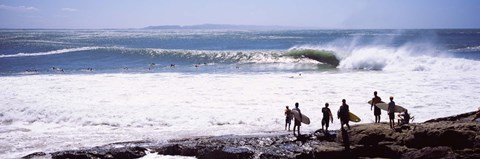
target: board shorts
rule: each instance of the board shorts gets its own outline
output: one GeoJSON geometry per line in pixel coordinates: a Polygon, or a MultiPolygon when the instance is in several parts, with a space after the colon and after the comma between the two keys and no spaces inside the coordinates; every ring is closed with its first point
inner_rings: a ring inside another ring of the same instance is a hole
{"type": "Polygon", "coordinates": [[[324,126],[329,127],[329,119],[327,118],[323,118],[322,121],[322,125],[326,125],[324,126]]]}
{"type": "Polygon", "coordinates": [[[374,107],[374,115],[377,116],[381,115],[381,109],[375,106],[374,107]]]}
{"type": "Polygon", "coordinates": [[[301,126],[301,121],[300,121],[296,119],[295,118],[294,125],[297,126],[301,126]]]}
{"type": "Polygon", "coordinates": [[[285,120],[286,123],[291,124],[291,120],[293,119],[287,117],[285,120]]]}
{"type": "Polygon", "coordinates": [[[394,113],[388,113],[389,117],[389,119],[393,120],[394,118],[394,113]]]}

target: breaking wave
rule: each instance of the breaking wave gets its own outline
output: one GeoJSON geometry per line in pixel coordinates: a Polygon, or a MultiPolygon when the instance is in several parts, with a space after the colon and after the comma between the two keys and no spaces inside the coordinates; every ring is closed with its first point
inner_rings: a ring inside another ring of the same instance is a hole
{"type": "Polygon", "coordinates": [[[143,48],[108,47],[82,47],[78,48],[73,48],[56,50],[44,52],[30,53],[23,53],[0,55],[0,58],[25,57],[38,56],[43,56],[63,54],[85,52],[95,53],[92,56],[106,54],[119,57],[124,56],[132,56],[138,59],[159,59],[160,61],[165,60],[172,63],[178,63],[187,62],[196,63],[200,62],[219,63],[256,63],[260,64],[271,63],[315,63],[322,62],[319,57],[307,58],[311,55],[307,52],[296,51],[290,52],[283,50],[228,50],[222,51],[200,50],[185,50],[165,49],[143,48]],[[301,53],[309,56],[306,58],[300,58],[301,53]]]}
{"type": "Polygon", "coordinates": [[[340,61],[337,68],[342,69],[367,70],[390,71],[441,71],[448,70],[471,71],[475,71],[480,70],[480,61],[459,58],[455,58],[448,52],[440,51],[428,45],[407,44],[397,47],[392,47],[381,45],[373,45],[346,47],[338,47],[330,45],[322,46],[298,46],[294,49],[326,50],[326,52],[331,52],[340,61]]]}
{"type": "MultiPolygon", "coordinates": [[[[431,45],[417,44],[406,44],[401,46],[373,45],[355,46],[357,45],[346,45],[346,47],[342,47],[332,44],[316,46],[296,46],[286,50],[225,50],[221,51],[201,50],[186,50],[143,48],[107,47],[84,47],[63,49],[44,52],[30,53],[23,53],[0,55],[0,58],[43,56],[74,53],[92,53],[93,58],[98,55],[108,54],[108,56],[120,58],[124,56],[133,56],[132,60],[139,59],[154,59],[153,61],[169,63],[211,63],[242,64],[298,63],[319,64],[326,64],[335,66],[339,69],[368,70],[391,71],[441,71],[447,69],[453,70],[472,71],[480,70],[480,61],[458,58],[456,58],[446,51],[440,51],[431,45]]],[[[464,49],[471,50],[475,50],[479,47],[470,47],[464,49]]]]}

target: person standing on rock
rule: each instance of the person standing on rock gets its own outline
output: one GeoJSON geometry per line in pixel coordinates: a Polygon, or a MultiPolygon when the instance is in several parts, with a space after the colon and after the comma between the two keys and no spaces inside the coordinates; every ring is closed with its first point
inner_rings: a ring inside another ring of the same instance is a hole
{"type": "Polygon", "coordinates": [[[285,121],[285,130],[287,130],[287,124],[288,126],[288,131],[290,131],[291,121],[293,116],[291,110],[290,111],[289,106],[286,106],[285,113],[286,118],[285,121]]]}
{"type": "Polygon", "coordinates": [[[293,133],[295,136],[295,132],[297,126],[298,130],[297,128],[298,136],[302,135],[300,133],[300,128],[302,119],[302,115],[300,110],[299,107],[299,103],[297,103],[299,102],[295,103],[295,108],[291,110],[294,110],[298,112],[300,117],[300,119],[295,118],[294,122],[293,133]]]}
{"type": "Polygon", "coordinates": [[[395,102],[393,100],[394,97],[392,95],[390,98],[390,103],[388,103],[388,107],[387,111],[389,116],[389,122],[390,126],[393,130],[394,127],[394,123],[395,124],[394,120],[395,116],[394,118],[395,106],[395,102]]]}
{"type": "Polygon", "coordinates": [[[371,107],[371,111],[373,107],[375,119],[375,123],[380,123],[381,113],[381,109],[376,106],[375,105],[375,104],[380,103],[381,103],[381,99],[378,95],[377,97],[377,91],[374,91],[374,98],[372,98],[371,107]]]}
{"type": "Polygon", "coordinates": [[[330,103],[325,103],[325,107],[323,108],[322,109],[323,116],[322,121],[322,131],[323,129],[325,133],[328,133],[329,122],[330,120],[333,124],[333,116],[330,109],[328,108],[329,104],[330,103]],[[325,125],[325,130],[324,128],[325,125]]]}
{"type": "Polygon", "coordinates": [[[348,129],[350,129],[349,122],[349,107],[346,103],[346,100],[344,99],[342,99],[342,106],[341,104],[339,111],[338,109],[337,115],[340,120],[341,124],[341,128],[343,129],[343,125],[345,124],[346,125],[348,129]]]}

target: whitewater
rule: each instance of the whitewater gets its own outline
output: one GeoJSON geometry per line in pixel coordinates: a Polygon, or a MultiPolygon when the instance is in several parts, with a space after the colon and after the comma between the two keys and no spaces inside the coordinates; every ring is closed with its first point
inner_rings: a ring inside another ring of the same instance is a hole
{"type": "MultiPolygon", "coordinates": [[[[373,112],[367,102],[376,90],[384,101],[393,95],[397,104],[406,107],[415,118],[414,122],[422,122],[429,119],[477,110],[480,105],[480,83],[479,32],[474,30],[463,41],[449,40],[451,36],[463,35],[464,31],[444,31],[434,35],[440,41],[449,41],[448,45],[440,42],[419,41],[411,36],[418,31],[405,32],[391,31],[285,31],[279,32],[227,31],[191,31],[187,32],[173,31],[121,31],[36,31],[11,33],[15,31],[2,32],[0,56],[0,130],[0,158],[18,158],[34,152],[52,152],[61,150],[80,149],[120,142],[135,141],[165,142],[170,139],[200,136],[238,134],[285,134],[291,132],[284,131],[284,109],[286,105],[293,107],[297,101],[303,113],[311,118],[311,125],[302,125],[302,132],[307,133],[321,128],[321,109],[327,101],[333,112],[337,111],[343,98],[350,106],[350,110],[361,118],[361,122],[352,124],[370,123],[374,121],[373,112]],[[320,62],[307,55],[298,57],[288,56],[294,50],[313,50],[314,54],[333,53],[339,60],[339,65],[333,66],[320,62]],[[58,67],[66,70],[62,72],[50,67],[58,67]],[[93,67],[95,71],[84,71],[88,67],[93,67]],[[25,45],[25,38],[29,39],[29,45],[25,45]],[[31,41],[32,36],[39,39],[31,41]],[[350,38],[342,38],[348,34],[350,38]]],[[[329,129],[338,129],[340,124],[334,112],[334,122],[329,129]]],[[[382,122],[387,121],[387,113],[382,111],[382,122]]]]}

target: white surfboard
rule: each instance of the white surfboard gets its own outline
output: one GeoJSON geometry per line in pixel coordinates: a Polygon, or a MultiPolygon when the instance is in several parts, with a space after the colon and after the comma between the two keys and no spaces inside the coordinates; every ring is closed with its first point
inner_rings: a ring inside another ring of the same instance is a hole
{"type": "MultiPolygon", "coordinates": [[[[388,109],[388,104],[386,103],[378,103],[374,105],[381,109],[387,111],[388,109]]],[[[395,108],[394,112],[404,112],[406,109],[404,107],[397,105],[395,105],[394,110],[395,108]]]]}
{"type": "MultiPolygon", "coordinates": [[[[383,110],[388,111],[388,103],[384,103],[382,100],[381,103],[379,103],[375,104],[375,106],[383,110]]],[[[395,105],[395,109],[394,112],[404,112],[406,109],[403,107],[399,105],[395,105]]],[[[372,104],[372,100],[371,100],[367,102],[370,104],[372,104]]]]}
{"type": "MultiPolygon", "coordinates": [[[[310,124],[310,120],[309,117],[308,117],[303,114],[302,115],[302,120],[301,122],[306,124],[310,124]]],[[[294,118],[300,120],[300,113],[298,111],[294,110],[292,110],[292,112],[294,116],[294,118]]]]}

